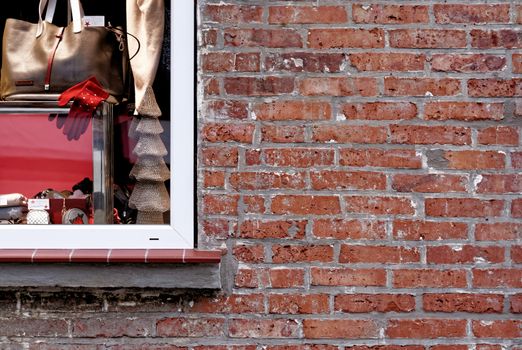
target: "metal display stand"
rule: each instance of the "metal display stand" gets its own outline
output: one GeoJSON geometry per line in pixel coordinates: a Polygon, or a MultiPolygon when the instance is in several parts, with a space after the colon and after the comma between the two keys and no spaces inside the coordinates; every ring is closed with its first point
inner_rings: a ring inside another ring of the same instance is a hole
{"type": "MultiPolygon", "coordinates": [[[[113,224],[113,218],[113,141],[113,115],[114,105],[109,103],[104,102],[96,111],[92,119],[93,159],[93,190],[94,224],[113,224]]],[[[58,107],[54,101],[0,101],[0,117],[11,114],[68,114],[69,108],[58,107]]]]}

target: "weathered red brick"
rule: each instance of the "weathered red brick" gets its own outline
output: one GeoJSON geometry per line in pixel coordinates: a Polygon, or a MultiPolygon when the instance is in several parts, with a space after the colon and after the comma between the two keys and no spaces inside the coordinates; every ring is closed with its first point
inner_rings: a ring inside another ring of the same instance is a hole
{"type": "Polygon", "coordinates": [[[384,239],[386,235],[385,230],[385,223],[382,221],[354,220],[336,219],[316,219],[314,223],[312,231],[313,235],[318,238],[331,238],[343,240],[344,239],[352,239],[357,240],[361,239],[366,240],[373,240],[384,239]]]}
{"type": "Polygon", "coordinates": [[[201,156],[203,164],[208,166],[223,167],[232,167],[238,165],[238,149],[235,147],[203,147],[201,152],[202,154],[201,156]]]}
{"type": "MultiPolygon", "coordinates": [[[[195,350],[256,350],[256,346],[254,345],[200,345],[198,346],[193,346],[192,349],[195,350]]],[[[148,348],[144,349],[139,349],[142,350],[148,350],[148,348]]],[[[166,349],[164,350],[170,350],[170,348],[166,349]]]]}
{"type": "Polygon", "coordinates": [[[342,143],[364,143],[381,144],[386,142],[387,135],[387,131],[385,127],[381,126],[352,125],[338,124],[331,124],[329,125],[322,125],[314,126],[312,130],[313,135],[312,136],[313,141],[318,142],[325,142],[329,143],[333,142],[342,143]]]}
{"type": "Polygon", "coordinates": [[[276,244],[272,246],[272,263],[283,263],[306,262],[333,262],[333,245],[280,245],[276,244]]]}
{"type": "Polygon", "coordinates": [[[488,217],[501,216],[504,204],[504,200],[484,200],[472,198],[427,198],[425,201],[425,207],[426,215],[438,217],[488,217]]]}
{"type": "Polygon", "coordinates": [[[464,121],[493,120],[502,120],[504,111],[503,104],[499,103],[466,102],[428,102],[425,107],[425,117],[429,120],[447,120],[452,119],[464,121]]]}
{"type": "Polygon", "coordinates": [[[259,285],[259,270],[248,268],[239,268],[236,274],[234,281],[234,285],[239,288],[257,288],[259,285]]]}
{"type": "MultiPolygon", "coordinates": [[[[1,334],[7,337],[23,337],[29,335],[35,337],[47,337],[51,338],[62,337],[68,337],[68,321],[62,318],[53,318],[17,317],[12,315],[7,318],[2,318],[2,322],[0,322],[0,330],[1,334]]],[[[142,322],[134,328],[130,325],[128,325],[130,328],[126,334],[136,334],[140,331],[140,327],[144,327],[142,322]]],[[[117,324],[109,324],[112,320],[108,319],[107,321],[109,329],[106,334],[109,335],[114,326],[117,328],[117,324]]],[[[83,328],[73,328],[72,330],[73,334],[80,334],[83,332],[83,328]]],[[[82,327],[81,319],[78,323],[73,321],[73,326],[77,324],[82,327]]],[[[87,321],[85,327],[86,335],[88,331],[87,326],[91,322],[87,321]]],[[[126,332],[124,327],[120,330],[121,334],[126,332]]],[[[98,323],[102,323],[101,319],[98,323]]],[[[91,334],[95,332],[88,332],[91,334]]]]}
{"type": "Polygon", "coordinates": [[[428,48],[462,48],[466,47],[466,32],[462,30],[427,29],[399,29],[389,31],[390,39],[390,46],[400,48],[419,48],[423,49],[428,48]]]}
{"type": "Polygon", "coordinates": [[[511,152],[511,161],[513,168],[518,169],[522,169],[522,152],[511,152]]]}
{"type": "Polygon", "coordinates": [[[229,28],[224,30],[224,41],[226,46],[245,47],[262,47],[277,48],[298,47],[302,47],[303,45],[302,39],[300,35],[296,30],[290,29],[263,29],[257,28],[243,29],[229,28]]]}
{"type": "Polygon", "coordinates": [[[265,259],[264,246],[260,244],[237,244],[233,249],[233,254],[238,261],[250,263],[259,263],[264,261],[265,259]]]}
{"type": "Polygon", "coordinates": [[[347,48],[384,48],[384,31],[381,29],[353,29],[343,28],[329,29],[310,29],[308,32],[308,47],[316,49],[347,48]]]}
{"type": "Polygon", "coordinates": [[[352,4],[352,15],[355,23],[366,23],[389,24],[427,23],[429,21],[428,6],[418,5],[373,4],[370,6],[366,6],[362,4],[352,4]]]}
{"type": "MultiPolygon", "coordinates": [[[[450,345],[442,344],[438,344],[436,345],[431,346],[427,349],[432,350],[469,350],[470,346],[469,346],[465,344],[454,344],[450,345]]],[[[478,350],[478,345],[477,348],[478,350]]]]}
{"type": "Polygon", "coordinates": [[[391,141],[392,143],[403,144],[442,144],[463,145],[467,145],[471,144],[471,129],[467,127],[453,126],[438,126],[412,125],[395,124],[390,125],[391,141]]]}
{"type": "Polygon", "coordinates": [[[464,337],[466,334],[466,320],[444,319],[393,319],[388,322],[386,330],[386,336],[393,338],[433,339],[442,337],[449,338],[464,337]]]}
{"type": "Polygon", "coordinates": [[[511,216],[515,218],[522,218],[522,198],[515,198],[517,199],[513,199],[511,203],[511,216]]]}
{"type": "Polygon", "coordinates": [[[295,320],[279,319],[233,319],[229,321],[229,336],[233,338],[293,338],[297,337],[300,329],[299,323],[295,320]]]}
{"type": "Polygon", "coordinates": [[[356,103],[358,104],[351,103],[342,105],[342,109],[343,113],[347,119],[379,120],[389,120],[412,119],[417,116],[417,107],[414,103],[406,102],[371,102],[369,103],[356,103]]]}
{"type": "Polygon", "coordinates": [[[252,220],[244,220],[240,225],[239,237],[244,238],[262,239],[269,238],[277,238],[281,239],[286,238],[300,239],[304,237],[307,221],[283,220],[252,220]]]}
{"type": "Polygon", "coordinates": [[[511,252],[511,259],[515,264],[519,264],[522,263],[522,245],[513,245],[512,244],[510,254],[511,252]]]}
{"type": "Polygon", "coordinates": [[[518,30],[511,29],[489,30],[482,30],[476,29],[471,31],[471,42],[472,46],[477,48],[484,49],[502,48],[513,49],[522,48],[522,32],[518,30]]]}
{"type": "Polygon", "coordinates": [[[263,125],[261,129],[261,141],[269,143],[301,143],[305,141],[305,129],[303,126],[289,125],[263,125]]]}
{"type": "Polygon", "coordinates": [[[243,209],[243,213],[248,214],[248,213],[252,213],[261,214],[266,212],[265,202],[265,198],[263,196],[255,195],[244,195],[242,198],[243,209]]]}
{"type": "Polygon", "coordinates": [[[386,273],[384,269],[360,269],[338,268],[329,268],[311,267],[311,285],[334,286],[384,286],[386,282],[386,273]]]}
{"type": "Polygon", "coordinates": [[[505,97],[522,96],[522,79],[495,79],[491,78],[489,79],[472,79],[468,80],[468,95],[475,97],[505,97]]]}
{"type": "Polygon", "coordinates": [[[522,73],[522,54],[513,54],[512,57],[513,69],[513,73],[522,73]]]}
{"type": "Polygon", "coordinates": [[[493,126],[479,130],[478,135],[478,141],[480,144],[493,145],[506,145],[517,146],[519,142],[519,133],[517,128],[505,126],[493,126]]]}
{"type": "Polygon", "coordinates": [[[237,213],[239,197],[238,195],[208,194],[203,197],[204,212],[208,214],[236,215],[237,213]]]}
{"type": "Polygon", "coordinates": [[[233,123],[235,124],[227,123],[228,124],[220,123],[207,123],[203,128],[202,132],[202,136],[206,141],[211,142],[231,142],[252,143],[253,135],[255,126],[252,124],[241,124],[233,123]]]}
{"type": "Polygon", "coordinates": [[[480,176],[480,182],[477,183],[477,193],[518,193],[522,192],[522,174],[485,174],[480,176]]]}
{"type": "Polygon", "coordinates": [[[329,296],[326,294],[270,294],[268,298],[269,312],[273,314],[320,314],[329,313],[329,296]]]}
{"type": "Polygon", "coordinates": [[[431,60],[431,66],[433,71],[470,73],[478,72],[480,73],[485,72],[500,71],[504,69],[506,65],[506,58],[502,56],[486,54],[433,54],[431,60]]]}
{"type": "Polygon", "coordinates": [[[340,213],[340,201],[338,196],[325,196],[303,195],[275,195],[272,200],[272,212],[275,214],[320,215],[336,214],[340,213]]]}
{"type": "Polygon", "coordinates": [[[332,319],[325,320],[317,319],[305,319],[303,322],[303,328],[304,336],[311,339],[330,338],[334,338],[353,339],[362,338],[366,339],[371,338],[378,338],[379,328],[374,320],[332,319]]]}
{"type": "Polygon", "coordinates": [[[204,107],[204,117],[211,119],[246,119],[248,116],[247,104],[242,101],[230,100],[212,100],[207,102],[204,107]]]}
{"type": "Polygon", "coordinates": [[[209,72],[229,72],[234,70],[234,54],[229,52],[210,52],[208,53],[202,54],[201,58],[202,60],[202,67],[204,71],[209,72]]]}
{"type": "Polygon", "coordinates": [[[225,320],[217,318],[191,318],[181,317],[179,318],[167,318],[159,320],[156,324],[157,331],[157,335],[161,337],[215,337],[224,335],[224,326],[225,320]]]}
{"type": "Polygon", "coordinates": [[[472,323],[472,331],[475,336],[479,338],[520,338],[522,335],[522,320],[473,320],[472,323]]]}
{"type": "Polygon", "coordinates": [[[297,72],[330,73],[338,72],[342,71],[343,65],[346,59],[345,54],[339,53],[297,52],[285,53],[275,52],[271,52],[266,55],[265,66],[266,70],[270,72],[279,71],[297,72]]]}
{"type": "Polygon", "coordinates": [[[290,93],[294,90],[294,77],[288,77],[264,76],[262,77],[228,77],[224,79],[224,83],[225,91],[229,94],[236,95],[259,96],[269,96],[290,93]]]}
{"type": "Polygon", "coordinates": [[[269,270],[269,275],[271,288],[283,288],[302,287],[304,284],[304,270],[301,268],[289,268],[277,267],[269,270]]]}
{"type": "Polygon", "coordinates": [[[381,246],[356,245],[352,244],[342,244],[340,252],[339,261],[341,263],[388,263],[403,264],[407,263],[420,262],[420,254],[417,248],[413,247],[381,246]]]}
{"type": "Polygon", "coordinates": [[[286,166],[307,168],[313,166],[326,166],[334,164],[334,152],[332,149],[310,148],[283,148],[279,149],[267,149],[263,150],[263,156],[265,164],[272,166],[286,166]]]}
{"type": "Polygon", "coordinates": [[[260,53],[250,52],[246,52],[244,53],[237,53],[235,56],[235,63],[234,70],[238,72],[260,72],[260,53]]]}
{"type": "Polygon", "coordinates": [[[460,23],[509,23],[510,19],[509,13],[510,9],[509,4],[435,4],[434,7],[435,18],[437,23],[445,24],[460,23]]]}
{"type": "Polygon", "coordinates": [[[201,39],[199,45],[205,47],[214,46],[217,44],[217,40],[218,32],[216,29],[205,29],[201,30],[201,39]]]}
{"type": "Polygon", "coordinates": [[[229,182],[232,188],[237,190],[241,189],[252,190],[281,189],[303,189],[305,186],[305,174],[296,172],[289,173],[279,172],[238,172],[230,174],[229,182]]]}
{"type": "Polygon", "coordinates": [[[429,312],[459,312],[482,313],[501,313],[503,310],[504,295],[500,294],[480,294],[458,293],[447,293],[443,294],[423,294],[423,310],[429,312]]]}
{"type": "Polygon", "coordinates": [[[495,246],[483,246],[461,245],[453,245],[451,246],[433,246],[427,247],[427,260],[428,264],[462,264],[485,263],[500,263],[504,262],[504,248],[495,246]]]}
{"type": "Polygon", "coordinates": [[[410,198],[398,197],[374,196],[345,196],[344,200],[346,204],[346,210],[351,213],[361,213],[375,215],[413,215],[415,211],[413,203],[410,198]]]}
{"type": "Polygon", "coordinates": [[[262,20],[263,8],[260,6],[250,6],[228,5],[208,4],[204,9],[204,17],[207,21],[225,24],[234,24],[258,22],[259,24],[262,20]]]}
{"type": "Polygon", "coordinates": [[[505,166],[505,155],[503,152],[493,151],[480,151],[476,150],[462,151],[452,151],[430,150],[427,152],[428,162],[428,166],[438,169],[456,169],[463,170],[486,169],[503,169],[505,166]]]}
{"type": "Polygon", "coordinates": [[[330,104],[327,102],[313,101],[292,101],[294,100],[282,101],[278,100],[273,102],[258,104],[254,105],[253,113],[256,119],[266,121],[300,120],[326,120],[331,119],[332,112],[330,104]]]}
{"type": "Polygon", "coordinates": [[[298,88],[301,94],[305,96],[351,96],[358,95],[367,97],[368,96],[376,96],[378,93],[377,80],[374,78],[368,78],[364,77],[358,78],[334,77],[308,77],[299,81],[298,88]]]}
{"type": "Polygon", "coordinates": [[[421,240],[434,241],[452,239],[467,239],[467,226],[465,223],[455,222],[423,221],[401,220],[395,220],[393,223],[393,236],[398,239],[403,240],[421,240]]]}
{"type": "Polygon", "coordinates": [[[204,187],[207,188],[223,188],[225,184],[225,172],[223,171],[205,171],[203,175],[204,175],[204,187]]]}
{"type": "Polygon", "coordinates": [[[337,350],[341,349],[337,346],[324,344],[287,344],[283,345],[270,345],[266,346],[266,350],[337,350]]]}
{"type": "Polygon", "coordinates": [[[468,181],[467,176],[446,174],[431,174],[423,175],[401,174],[393,175],[392,182],[392,188],[397,191],[402,192],[438,192],[442,193],[451,192],[466,192],[466,185],[468,181]]]}
{"type": "Polygon", "coordinates": [[[460,84],[459,80],[451,78],[443,78],[439,79],[431,78],[402,78],[389,76],[384,78],[384,91],[386,95],[395,96],[453,96],[460,93],[460,84]]]}
{"type": "Polygon", "coordinates": [[[480,288],[496,288],[500,287],[509,288],[522,288],[522,270],[515,268],[497,268],[493,269],[473,269],[473,286],[480,288]]]}
{"type": "Polygon", "coordinates": [[[401,168],[407,168],[416,169],[421,168],[422,164],[421,156],[413,150],[397,149],[341,149],[340,154],[340,165],[347,166],[356,166],[363,167],[367,166],[374,167],[401,168]]]}
{"type": "Polygon", "coordinates": [[[335,311],[354,313],[385,312],[411,312],[415,310],[415,300],[413,295],[403,294],[340,294],[335,296],[335,301],[334,305],[335,311]]]}
{"type": "Polygon", "coordinates": [[[429,269],[410,269],[406,270],[393,270],[393,286],[396,288],[449,288],[453,287],[458,288],[466,287],[466,272],[463,270],[455,270],[447,269],[443,270],[429,269]]]}
{"type": "MultiPolygon", "coordinates": [[[[377,345],[371,346],[361,345],[358,345],[354,346],[346,346],[345,349],[348,350],[425,350],[424,346],[420,345],[377,345]]],[[[463,349],[466,350],[468,349],[463,349]]]]}
{"type": "Polygon", "coordinates": [[[305,24],[328,23],[342,23],[347,21],[347,14],[345,8],[341,6],[271,6],[269,9],[268,23],[273,24],[305,24]]]}
{"type": "Polygon", "coordinates": [[[207,219],[202,222],[201,227],[202,225],[203,232],[206,236],[213,237],[221,239],[225,239],[229,237],[230,233],[230,222],[236,222],[231,220],[225,219],[207,219]]]}
{"type": "Polygon", "coordinates": [[[311,183],[312,189],[317,190],[329,190],[344,189],[353,190],[357,189],[366,190],[386,190],[386,176],[382,173],[362,171],[352,172],[328,170],[323,171],[310,173],[311,183]]]}
{"type": "Polygon", "coordinates": [[[489,224],[483,223],[477,224],[475,228],[475,240],[492,241],[501,241],[516,240],[522,236],[522,224],[515,223],[503,222],[489,224]]]}
{"type": "Polygon", "coordinates": [[[349,55],[351,64],[359,71],[422,71],[424,68],[424,64],[427,58],[422,54],[398,53],[354,53],[349,55]]]}
{"type": "Polygon", "coordinates": [[[513,313],[522,313],[522,295],[520,292],[519,294],[515,294],[511,296],[510,297],[510,311],[513,313]]]}
{"type": "Polygon", "coordinates": [[[211,298],[203,298],[195,300],[193,304],[189,304],[184,311],[194,313],[260,313],[264,311],[264,296],[261,294],[234,294],[232,295],[221,295],[211,298]]]}
{"type": "Polygon", "coordinates": [[[215,78],[203,78],[202,83],[204,90],[205,97],[220,95],[221,91],[221,89],[219,85],[219,79],[215,78]]]}

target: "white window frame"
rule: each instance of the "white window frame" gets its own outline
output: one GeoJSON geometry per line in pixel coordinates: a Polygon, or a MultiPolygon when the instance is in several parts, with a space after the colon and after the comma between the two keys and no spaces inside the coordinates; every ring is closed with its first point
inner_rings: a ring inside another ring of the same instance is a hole
{"type": "Polygon", "coordinates": [[[151,248],[174,249],[194,249],[195,223],[195,187],[194,166],[195,162],[194,145],[195,124],[194,103],[194,31],[195,19],[194,2],[185,0],[171,0],[171,120],[170,124],[171,146],[171,218],[171,225],[4,225],[0,226],[0,249],[124,249],[146,249],[151,248]]]}

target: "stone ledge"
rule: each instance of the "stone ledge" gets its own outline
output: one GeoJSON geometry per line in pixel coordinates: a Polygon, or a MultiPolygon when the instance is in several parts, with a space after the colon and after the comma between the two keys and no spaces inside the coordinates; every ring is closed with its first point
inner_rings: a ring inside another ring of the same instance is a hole
{"type": "Polygon", "coordinates": [[[143,288],[217,289],[221,288],[220,264],[214,263],[191,263],[175,264],[163,263],[159,264],[151,263],[104,264],[98,263],[12,263],[0,263],[0,287],[79,287],[110,288],[130,287],[143,288]]]}
{"type": "Polygon", "coordinates": [[[220,267],[221,251],[206,251],[191,249],[0,249],[0,287],[126,287],[149,288],[182,288],[215,289],[221,288],[220,267]]]}

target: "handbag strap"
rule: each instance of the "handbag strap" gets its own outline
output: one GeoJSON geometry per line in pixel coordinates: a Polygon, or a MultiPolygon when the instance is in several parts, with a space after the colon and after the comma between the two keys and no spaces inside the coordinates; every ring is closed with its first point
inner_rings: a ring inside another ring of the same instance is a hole
{"type": "MultiPolygon", "coordinates": [[[[47,8],[45,16],[45,21],[52,22],[54,15],[56,7],[56,0],[40,0],[39,5],[39,21],[38,23],[36,37],[40,37],[43,32],[43,21],[42,17],[45,6],[47,5],[47,8]]],[[[83,17],[82,12],[82,8],[79,0],[69,0],[71,10],[72,14],[73,30],[74,33],[79,33],[82,29],[82,19],[83,17]]]]}

